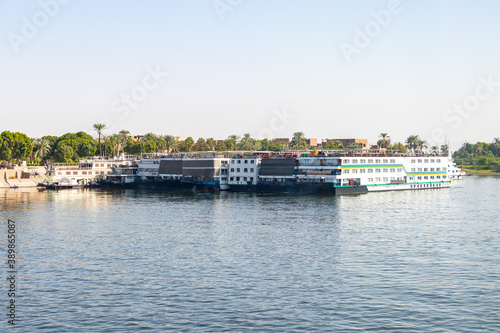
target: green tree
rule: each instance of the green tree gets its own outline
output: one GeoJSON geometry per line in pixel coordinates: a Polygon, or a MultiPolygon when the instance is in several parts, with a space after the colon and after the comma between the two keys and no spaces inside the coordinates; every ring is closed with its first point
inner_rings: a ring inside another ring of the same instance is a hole
{"type": "Polygon", "coordinates": [[[27,135],[19,132],[13,132],[5,131],[0,134],[1,139],[2,137],[3,144],[2,154],[11,164],[13,158],[20,160],[31,155],[33,148],[31,140],[27,135]]]}
{"type": "Polygon", "coordinates": [[[208,150],[213,151],[215,150],[216,143],[214,138],[208,138],[206,141],[206,143],[208,150]]]}
{"type": "Polygon", "coordinates": [[[236,150],[240,139],[240,136],[236,135],[231,135],[226,139],[226,143],[227,149],[232,151],[236,150]]]}
{"type": "Polygon", "coordinates": [[[166,150],[168,153],[176,151],[178,147],[178,143],[174,136],[170,135],[166,135],[162,137],[165,142],[165,146],[166,150]]]}
{"type": "Polygon", "coordinates": [[[34,141],[34,157],[36,158],[40,158],[40,159],[43,163],[47,158],[52,150],[50,142],[47,138],[41,138],[34,141]]]}
{"type": "Polygon", "coordinates": [[[250,151],[254,149],[255,144],[255,140],[252,138],[251,137],[250,133],[245,133],[241,139],[239,143],[239,149],[241,150],[250,151]]]}
{"type": "Polygon", "coordinates": [[[184,141],[184,146],[187,151],[190,152],[193,147],[195,143],[193,138],[191,137],[187,137],[184,141]]]}
{"type": "Polygon", "coordinates": [[[217,142],[215,148],[216,151],[226,151],[227,149],[225,142],[226,141],[220,140],[218,141],[217,142]]]}
{"type": "Polygon", "coordinates": [[[377,141],[377,146],[378,144],[379,148],[386,148],[390,145],[391,141],[391,139],[388,133],[381,133],[379,137],[381,138],[377,141]]]}
{"type": "Polygon", "coordinates": [[[302,149],[306,149],[307,147],[307,142],[305,138],[304,137],[304,133],[302,132],[295,132],[292,137],[292,139],[290,143],[290,147],[297,150],[302,149]]]}
{"type": "Polygon", "coordinates": [[[128,136],[131,133],[127,130],[122,130],[118,133],[119,145],[119,149],[123,151],[124,146],[128,136]]]}
{"type": "Polygon", "coordinates": [[[56,162],[60,162],[64,163],[71,162],[71,158],[74,156],[74,152],[72,148],[70,146],[64,145],[60,145],[55,152],[54,157],[56,161],[56,162]]]}
{"type": "Polygon", "coordinates": [[[105,128],[106,130],[106,125],[102,123],[97,123],[93,125],[93,129],[98,133],[99,139],[98,137],[99,145],[99,155],[102,156],[102,148],[101,138],[102,132],[105,128]]]}

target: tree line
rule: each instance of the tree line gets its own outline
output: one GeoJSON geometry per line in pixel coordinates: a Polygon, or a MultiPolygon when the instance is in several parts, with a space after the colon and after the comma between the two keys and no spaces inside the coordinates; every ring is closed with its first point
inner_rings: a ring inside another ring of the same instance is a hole
{"type": "MultiPolygon", "coordinates": [[[[131,136],[129,131],[125,130],[110,135],[103,133],[106,128],[105,124],[97,123],[92,126],[98,137],[97,141],[89,134],[82,131],[74,133],[67,133],[61,136],[44,136],[40,138],[30,138],[22,133],[5,131],[0,134],[0,160],[6,161],[10,163],[28,159],[31,163],[40,164],[48,161],[59,162],[76,162],[80,159],[90,156],[100,156],[113,157],[121,154],[132,155],[139,155],[143,153],[162,153],[202,151],[271,151],[318,149],[310,146],[303,132],[295,132],[289,142],[274,143],[269,139],[255,139],[248,133],[241,135],[230,135],[224,140],[216,140],[212,138],[199,138],[195,141],[192,136],[180,141],[172,135],[159,135],[152,133],[148,133],[139,140],[134,140],[131,136]]],[[[448,154],[448,145],[439,146],[428,147],[427,142],[416,135],[409,136],[404,143],[392,141],[388,133],[381,133],[377,142],[378,147],[401,152],[416,151],[448,154]]],[[[349,149],[362,148],[358,143],[345,147],[340,140],[328,140],[321,145],[320,149],[349,149]]]]}
{"type": "Polygon", "coordinates": [[[454,152],[453,157],[457,164],[465,166],[466,168],[487,170],[487,169],[500,172],[500,138],[494,138],[491,143],[482,142],[478,142],[474,144],[465,142],[458,150],[454,152]]]}

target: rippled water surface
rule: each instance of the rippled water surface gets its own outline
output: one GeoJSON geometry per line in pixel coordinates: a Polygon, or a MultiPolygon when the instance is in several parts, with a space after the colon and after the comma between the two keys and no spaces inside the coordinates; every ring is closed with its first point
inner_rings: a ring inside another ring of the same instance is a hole
{"type": "MultiPolygon", "coordinates": [[[[17,317],[21,320],[15,330],[21,332],[136,332],[142,330],[162,332],[231,331],[336,331],[494,332],[500,329],[500,178],[467,177],[449,189],[375,193],[353,196],[301,196],[225,193],[215,194],[122,190],[68,190],[62,191],[0,190],[1,245],[6,249],[7,219],[17,220],[18,277],[17,317]]],[[[1,297],[3,310],[0,331],[7,332],[7,287],[4,282],[1,297]]],[[[7,252],[3,250],[3,271],[5,275],[7,252]]]]}

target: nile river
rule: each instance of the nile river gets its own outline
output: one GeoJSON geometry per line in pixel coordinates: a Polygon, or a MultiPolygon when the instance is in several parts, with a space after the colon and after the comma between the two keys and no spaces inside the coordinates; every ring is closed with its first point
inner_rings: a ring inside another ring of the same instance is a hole
{"type": "MultiPolygon", "coordinates": [[[[374,193],[352,196],[300,196],[227,193],[216,194],[123,190],[76,190],[46,191],[15,189],[0,190],[0,208],[3,275],[7,276],[7,219],[16,221],[16,332],[23,332],[237,332],[349,332],[353,331],[484,332],[500,331],[500,177],[466,177],[448,189],[374,193]]],[[[2,312],[1,333],[13,330],[7,322],[8,284],[4,282],[0,295],[2,312]]]]}

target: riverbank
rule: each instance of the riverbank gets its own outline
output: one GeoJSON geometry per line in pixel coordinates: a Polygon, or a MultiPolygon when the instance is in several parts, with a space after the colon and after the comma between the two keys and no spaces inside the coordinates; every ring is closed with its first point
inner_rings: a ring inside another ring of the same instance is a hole
{"type": "Polygon", "coordinates": [[[15,167],[11,169],[0,169],[0,188],[10,188],[31,187],[35,187],[41,182],[45,179],[46,172],[45,167],[15,167]]]}
{"type": "Polygon", "coordinates": [[[467,176],[471,175],[484,176],[500,176],[500,172],[496,172],[492,170],[481,170],[475,169],[463,168],[462,171],[465,171],[467,176]]]}

